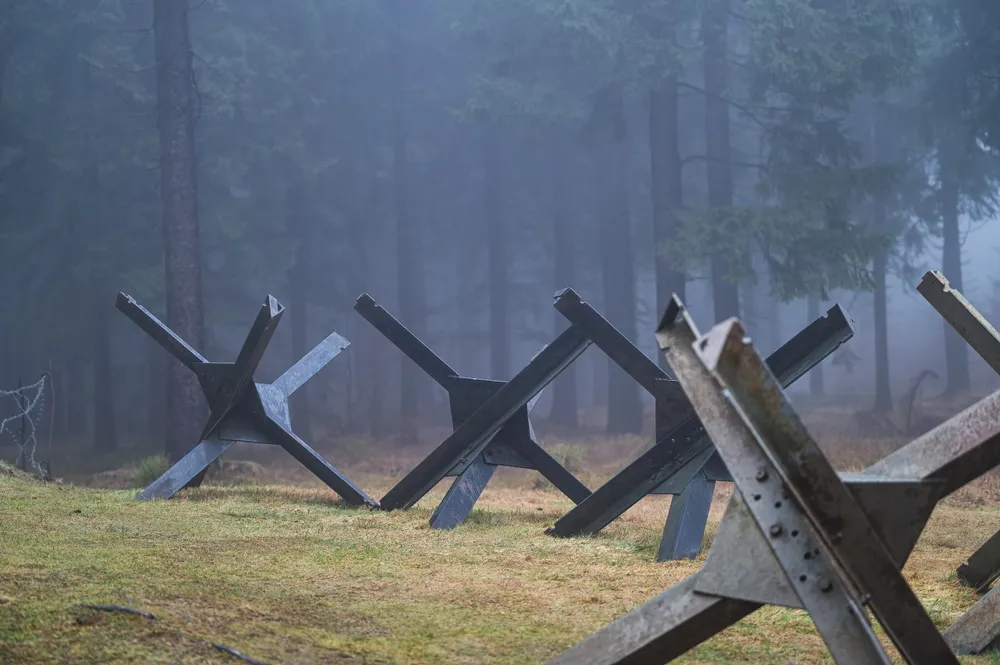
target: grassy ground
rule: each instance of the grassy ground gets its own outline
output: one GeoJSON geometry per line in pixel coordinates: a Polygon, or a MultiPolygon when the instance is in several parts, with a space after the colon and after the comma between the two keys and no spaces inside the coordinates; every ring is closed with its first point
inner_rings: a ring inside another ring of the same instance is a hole
{"type": "MultiPolygon", "coordinates": [[[[704,560],[659,564],[652,562],[669,499],[648,497],[597,537],[561,540],[542,534],[571,504],[527,473],[502,470],[467,523],[451,533],[430,530],[426,524],[441,488],[408,512],[381,513],[344,508],[328,490],[303,485],[208,486],[167,502],[136,503],[133,491],[38,483],[0,472],[0,663],[239,663],[237,659],[210,646],[223,644],[264,662],[349,664],[540,663],[694,571],[704,560]],[[156,619],[86,610],[81,604],[118,604],[153,613],[156,619]]],[[[973,593],[957,584],[953,571],[963,559],[1000,526],[1000,510],[982,505],[995,497],[996,482],[985,482],[938,509],[905,572],[939,626],[945,627],[976,600],[973,593]]],[[[775,665],[830,663],[808,616],[796,611],[767,607],[688,654],[679,662],[775,665]]],[[[388,474],[360,468],[355,477],[377,497],[393,482],[388,474]]],[[[720,486],[707,537],[714,533],[728,490],[720,486]]],[[[1000,663],[1000,657],[963,658],[963,663],[1000,663]]]]}

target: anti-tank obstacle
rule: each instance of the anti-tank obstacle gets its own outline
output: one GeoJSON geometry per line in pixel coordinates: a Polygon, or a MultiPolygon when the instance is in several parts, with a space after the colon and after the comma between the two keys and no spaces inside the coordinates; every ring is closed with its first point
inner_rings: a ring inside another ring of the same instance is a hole
{"type": "MultiPolygon", "coordinates": [[[[1000,532],[997,532],[958,568],[956,576],[984,596],[944,632],[945,637],[956,652],[966,654],[980,653],[996,643],[1000,634],[1000,584],[991,591],[990,587],[1000,576],[1000,532]]],[[[1000,334],[958,290],[952,288],[945,276],[935,270],[925,274],[917,290],[953,328],[957,331],[994,371],[1000,374],[1000,334]]]]}
{"type": "MultiPolygon", "coordinates": [[[[555,306],[572,324],[590,335],[594,343],[642,385],[656,399],[655,444],[557,521],[547,532],[551,535],[565,537],[597,533],[648,494],[674,494],[657,556],[658,561],[697,556],[700,552],[716,481],[731,481],[730,474],[714,449],[692,406],[678,384],[642,353],[573,292],[566,291],[555,306]]],[[[827,313],[810,324],[770,356],[766,362],[786,388],[853,337],[854,331],[850,318],[840,305],[835,305],[827,313]]]]}
{"type": "Polygon", "coordinates": [[[843,665],[889,664],[889,660],[869,624],[863,607],[869,606],[907,663],[926,665],[959,662],[900,573],[937,502],[1000,464],[1000,392],[992,394],[859,474],[836,474],[786,399],[779,382],[755,349],[737,320],[729,320],[702,337],[675,298],[657,331],[657,341],[735,482],[735,489],[702,570],[548,661],[553,665],[666,664],[766,604],[807,609],[836,663],[843,665]]]}
{"type": "Polygon", "coordinates": [[[128,295],[119,292],[115,306],[196,375],[210,407],[210,417],[195,447],[138,495],[138,499],[169,498],[184,488],[198,486],[210,464],[238,442],[279,445],[351,505],[377,506],[377,502],[369,497],[293,432],[290,420],[288,397],[350,344],[336,332],[330,335],[271,384],[254,383],[253,376],[273,335],[284,309],[271,295],[266,298],[235,361],[231,363],[210,362],[128,295]]]}
{"type": "Polygon", "coordinates": [[[406,475],[381,499],[379,507],[384,510],[409,509],[445,477],[456,478],[431,517],[430,526],[439,529],[452,529],[464,522],[497,468],[502,466],[535,469],[576,504],[588,496],[591,491],[545,451],[536,438],[528,416],[542,390],[592,343],[580,330],[570,327],[543,349],[509,382],[462,377],[366,293],[355,303],[355,310],[448,392],[454,432],[406,475]]]}

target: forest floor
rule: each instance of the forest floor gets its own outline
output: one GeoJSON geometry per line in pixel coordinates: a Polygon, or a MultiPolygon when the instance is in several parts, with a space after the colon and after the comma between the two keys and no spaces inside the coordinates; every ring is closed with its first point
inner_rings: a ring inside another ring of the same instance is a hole
{"type": "MultiPolygon", "coordinates": [[[[563,540],[546,536],[543,531],[572,505],[534,472],[500,469],[467,522],[452,532],[431,531],[427,519],[447,486],[443,483],[411,510],[386,513],[347,508],[280,449],[258,446],[232,450],[202,488],[185,492],[169,501],[136,502],[136,465],[44,485],[0,465],[0,663],[241,663],[212,645],[223,645],[268,664],[539,664],[697,570],[705,560],[653,562],[670,498],[649,496],[596,536],[563,540]],[[85,609],[85,605],[115,604],[151,613],[155,618],[85,609]]],[[[977,600],[973,591],[959,584],[953,572],[963,560],[1000,527],[1000,477],[994,472],[951,496],[939,506],[904,571],[938,627],[945,628],[977,600]]],[[[693,664],[807,665],[831,662],[809,618],[802,612],[767,606],[675,662],[693,664]]],[[[320,450],[373,496],[379,497],[434,444],[431,436],[424,445],[407,448],[346,439],[320,450]]],[[[591,487],[596,487],[648,443],[637,437],[562,440],[546,436],[546,447],[591,487]]],[[[815,417],[809,425],[839,469],[858,470],[904,442],[844,437],[845,420],[833,413],[828,426],[815,417]]],[[[722,515],[731,486],[719,484],[706,537],[707,546],[722,515]]],[[[1000,663],[1000,654],[963,658],[963,663],[1000,663]]]]}
{"type": "MultiPolygon", "coordinates": [[[[443,486],[411,510],[385,513],[343,507],[332,493],[295,476],[292,465],[237,463],[228,468],[266,469],[276,475],[252,480],[290,484],[253,484],[236,474],[168,501],[136,502],[133,491],[39,482],[0,470],[0,663],[240,663],[238,659],[211,646],[218,643],[271,665],[303,663],[355,664],[540,663],[697,570],[705,559],[657,564],[654,557],[669,498],[648,497],[596,537],[553,539],[542,532],[571,506],[567,500],[526,472],[501,469],[466,524],[451,532],[431,531],[427,522],[443,486]],[[154,618],[86,609],[85,604],[118,604],[153,614],[154,618]]],[[[936,511],[904,573],[942,630],[976,601],[976,595],[955,580],[954,569],[1000,525],[996,478],[988,478],[952,497],[936,511]]],[[[705,664],[802,665],[831,662],[809,618],[801,612],[768,606],[676,661],[705,664]]],[[[378,497],[394,480],[359,471],[361,484],[378,497]]],[[[713,535],[730,489],[720,484],[705,541],[713,535]]],[[[964,658],[962,663],[998,663],[997,655],[964,658]]]]}

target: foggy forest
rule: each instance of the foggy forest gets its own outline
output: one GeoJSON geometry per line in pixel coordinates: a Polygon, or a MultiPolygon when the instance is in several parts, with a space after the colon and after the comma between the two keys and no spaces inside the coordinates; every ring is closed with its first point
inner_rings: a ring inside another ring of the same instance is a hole
{"type": "Polygon", "coordinates": [[[733,665],[996,665],[1000,652],[1000,0],[0,0],[0,296],[7,304],[0,314],[0,665],[130,664],[379,665],[733,665]]]}
{"type": "MultiPolygon", "coordinates": [[[[463,375],[508,380],[567,324],[552,307],[553,293],[571,287],[650,357],[657,357],[653,331],[671,293],[679,295],[702,327],[740,316],[757,345],[768,353],[837,302],[855,321],[856,337],[791,390],[798,404],[833,405],[885,422],[922,372],[926,399],[951,406],[1000,386],[1000,380],[913,290],[924,270],[938,269],[991,319],[1000,321],[1000,234],[995,223],[1000,190],[1000,5],[989,0],[345,0],[281,2],[209,0],[7,0],[0,4],[0,205],[4,314],[0,352],[0,387],[9,390],[50,377],[41,437],[59,450],[52,462],[64,474],[73,456],[107,467],[163,451],[174,461],[194,444],[207,414],[194,376],[113,308],[119,290],[133,296],[209,359],[231,362],[267,293],[288,308],[259,373],[271,380],[333,330],[352,345],[291,401],[296,432],[323,447],[349,436],[412,445],[424,429],[448,424],[447,395],[351,308],[367,292],[463,375]]],[[[546,428],[571,436],[640,434],[648,425],[648,395],[602,353],[592,348],[546,390],[532,416],[546,428]]]]}

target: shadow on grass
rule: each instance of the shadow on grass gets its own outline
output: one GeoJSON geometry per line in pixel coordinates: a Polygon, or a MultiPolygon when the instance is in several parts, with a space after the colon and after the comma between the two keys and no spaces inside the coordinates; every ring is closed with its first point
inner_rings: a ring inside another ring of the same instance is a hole
{"type": "Polygon", "coordinates": [[[348,504],[331,490],[307,489],[291,486],[269,485],[236,485],[234,486],[208,486],[182,491],[176,496],[192,502],[206,502],[230,499],[243,499],[251,501],[278,501],[289,504],[319,506],[348,510],[356,507],[348,504]]]}

